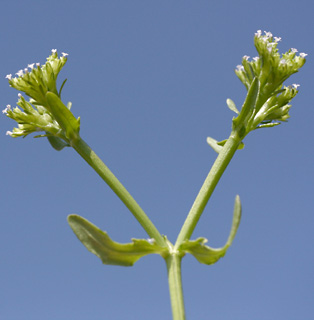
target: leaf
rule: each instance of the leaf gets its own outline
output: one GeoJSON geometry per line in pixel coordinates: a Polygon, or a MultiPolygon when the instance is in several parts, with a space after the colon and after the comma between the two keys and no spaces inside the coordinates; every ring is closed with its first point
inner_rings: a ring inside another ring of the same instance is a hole
{"type": "Polygon", "coordinates": [[[61,127],[64,131],[66,136],[69,140],[75,139],[78,137],[80,128],[80,118],[76,119],[73,115],[71,111],[66,107],[57,95],[51,92],[47,92],[46,95],[46,99],[48,103],[51,112],[61,127]]]}
{"type": "MultiPolygon", "coordinates": [[[[260,86],[259,81],[257,77],[255,77],[251,84],[249,89],[245,100],[240,113],[239,116],[234,119],[233,120],[233,126],[234,128],[240,126],[246,126],[247,123],[251,117],[254,111],[259,92],[259,88],[260,86]]],[[[242,131],[241,134],[243,134],[242,131]]]]}
{"type": "MultiPolygon", "coordinates": [[[[226,139],[220,142],[210,137],[207,137],[207,143],[218,153],[219,153],[227,141],[227,139],[226,139]]],[[[245,143],[241,142],[238,147],[237,149],[243,149],[245,145],[243,144],[245,143]]]]}
{"type": "Polygon", "coordinates": [[[230,99],[228,99],[226,100],[227,104],[227,105],[229,109],[237,114],[239,114],[238,108],[237,110],[235,103],[230,99]]]}
{"type": "Polygon", "coordinates": [[[195,240],[187,240],[180,245],[179,250],[185,252],[192,254],[199,262],[208,265],[213,264],[225,255],[228,249],[232,243],[236,234],[240,222],[241,216],[241,205],[239,196],[237,196],[235,200],[233,218],[231,230],[227,241],[224,247],[215,249],[205,245],[208,239],[204,238],[199,238],[195,240]]]}
{"type": "Polygon", "coordinates": [[[131,266],[142,257],[149,254],[159,254],[164,255],[168,253],[168,248],[157,245],[155,241],[153,241],[142,239],[132,239],[132,243],[122,244],[113,241],[106,232],[101,230],[89,221],[78,215],[73,214],[68,216],[68,222],[73,231],[86,248],[101,259],[103,263],[108,265],[131,266]]]}
{"type": "Polygon", "coordinates": [[[217,143],[219,142],[213,138],[209,137],[207,137],[207,142],[212,148],[212,149],[218,153],[220,152],[223,147],[217,143]]]}
{"type": "Polygon", "coordinates": [[[60,138],[53,136],[47,136],[47,138],[49,142],[54,149],[58,151],[62,150],[64,147],[68,147],[70,145],[65,142],[65,141],[60,138]]]}

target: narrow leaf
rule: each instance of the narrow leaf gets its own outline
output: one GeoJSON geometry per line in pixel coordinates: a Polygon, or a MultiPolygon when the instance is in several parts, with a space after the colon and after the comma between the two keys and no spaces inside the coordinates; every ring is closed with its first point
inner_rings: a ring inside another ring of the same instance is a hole
{"type": "Polygon", "coordinates": [[[50,108],[50,110],[56,120],[64,131],[67,138],[70,140],[77,138],[79,134],[80,124],[79,118],[77,119],[73,116],[72,112],[66,107],[57,95],[51,92],[47,92],[46,94],[46,98],[50,108]]]}
{"type": "Polygon", "coordinates": [[[237,196],[235,200],[233,218],[231,230],[227,241],[224,247],[215,249],[205,245],[208,239],[204,238],[199,238],[195,240],[188,240],[182,243],[182,244],[179,248],[180,251],[189,253],[193,255],[199,262],[208,265],[213,264],[225,255],[228,249],[232,243],[238,229],[241,217],[241,205],[239,196],[237,196]]]}
{"type": "Polygon", "coordinates": [[[259,91],[259,81],[257,77],[256,76],[252,82],[247,94],[246,98],[239,115],[237,118],[233,119],[233,125],[237,127],[237,126],[241,125],[246,125],[246,124],[249,120],[251,116],[254,111],[255,106],[259,91]]]}
{"type": "Polygon", "coordinates": [[[207,137],[207,142],[212,148],[215,152],[219,153],[223,147],[218,144],[218,141],[213,138],[209,137],[207,137]]]}
{"type": "MultiPolygon", "coordinates": [[[[207,143],[218,153],[219,153],[227,141],[227,139],[220,142],[210,137],[207,137],[207,143]]],[[[237,149],[243,149],[244,147],[245,146],[243,142],[241,142],[238,147],[237,149]]]]}
{"type": "Polygon", "coordinates": [[[231,99],[227,99],[227,101],[226,99],[227,105],[229,109],[237,114],[239,114],[239,112],[235,104],[231,99]]]}
{"type": "Polygon", "coordinates": [[[153,241],[142,239],[132,239],[132,243],[122,244],[116,242],[112,240],[107,233],[101,230],[87,220],[80,216],[72,214],[68,216],[68,222],[73,231],[86,248],[101,259],[103,263],[108,265],[131,266],[142,257],[149,254],[167,254],[168,248],[161,247],[153,241]]]}

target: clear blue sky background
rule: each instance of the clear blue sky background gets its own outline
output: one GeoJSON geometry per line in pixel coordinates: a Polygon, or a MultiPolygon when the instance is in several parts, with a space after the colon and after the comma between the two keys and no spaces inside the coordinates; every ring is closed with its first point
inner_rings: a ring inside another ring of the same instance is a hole
{"type": "MultiPolygon", "coordinates": [[[[183,259],[183,279],[187,319],[244,320],[312,319],[314,311],[313,194],[314,178],[313,107],[314,6],[312,1],[208,1],[2,1],[0,7],[1,69],[0,86],[1,108],[17,102],[17,92],[8,86],[4,75],[15,72],[33,62],[44,63],[52,48],[69,53],[67,65],[60,74],[60,79],[69,78],[63,92],[64,102],[72,101],[74,116],[81,116],[81,135],[102,158],[137,200],[163,234],[174,241],[200,187],[217,154],[205,143],[208,135],[222,141],[230,133],[232,113],[226,106],[225,100],[230,97],[240,107],[247,92],[233,72],[243,55],[256,56],[252,38],[257,29],[270,31],[284,40],[278,45],[282,52],[292,47],[308,54],[307,64],[286,83],[300,83],[300,92],[294,100],[289,122],[275,128],[255,131],[245,139],[246,148],[237,153],[218,186],[193,236],[207,236],[210,246],[219,247],[226,241],[231,223],[234,196],[240,194],[243,205],[243,216],[237,237],[226,256],[213,266],[200,265],[191,255],[183,259]]],[[[171,319],[165,263],[159,256],[152,255],[141,259],[131,268],[105,266],[81,245],[66,222],[67,215],[73,213],[82,215],[109,233],[114,240],[127,243],[132,238],[147,238],[145,233],[114,194],[79,156],[70,148],[57,153],[45,139],[12,139],[4,134],[15,125],[10,119],[0,116],[1,167],[0,298],[0,320],[26,320],[171,319]]]]}

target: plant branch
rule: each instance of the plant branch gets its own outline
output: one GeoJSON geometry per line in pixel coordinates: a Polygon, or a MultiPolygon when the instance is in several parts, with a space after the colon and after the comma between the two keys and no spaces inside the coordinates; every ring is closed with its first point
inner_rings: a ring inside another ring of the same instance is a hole
{"type": "Polygon", "coordinates": [[[166,243],[164,239],[152,222],[148,217],[143,210],[126,189],[110,170],[102,161],[90,147],[79,137],[78,139],[74,139],[71,141],[71,145],[84,159],[98,174],[108,185],[116,194],[120,199],[126,206],[141,225],[150,237],[156,240],[157,244],[161,246],[166,246],[166,243]]]}
{"type": "Polygon", "coordinates": [[[211,169],[200,190],[186,219],[184,224],[178,236],[175,246],[176,249],[181,245],[184,240],[189,240],[201,216],[208,201],[221,177],[232,158],[236,151],[242,140],[237,133],[237,131],[232,131],[228,139],[219,154],[211,169]]]}

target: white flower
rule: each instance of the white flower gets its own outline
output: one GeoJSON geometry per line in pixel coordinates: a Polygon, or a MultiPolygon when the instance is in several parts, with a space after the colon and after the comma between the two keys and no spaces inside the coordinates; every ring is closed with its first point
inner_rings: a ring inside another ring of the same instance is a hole
{"type": "Polygon", "coordinates": [[[264,31],[266,38],[272,38],[273,36],[271,32],[268,32],[264,31]]]}
{"type": "Polygon", "coordinates": [[[257,62],[259,59],[258,55],[257,57],[253,57],[253,60],[257,62]]]}
{"type": "Polygon", "coordinates": [[[251,57],[246,55],[242,57],[244,58],[243,59],[247,60],[251,57]]]}
{"type": "Polygon", "coordinates": [[[57,49],[52,49],[51,51],[54,55],[57,51],[57,49]]]}
{"type": "Polygon", "coordinates": [[[18,93],[18,97],[21,98],[22,96],[22,94],[20,93],[18,93]]]}
{"type": "Polygon", "coordinates": [[[24,68],[24,72],[25,74],[28,73],[28,68],[24,68]]]}
{"type": "Polygon", "coordinates": [[[3,110],[2,111],[3,114],[7,114],[8,110],[12,109],[11,108],[11,105],[7,105],[5,109],[3,110]]]}
{"type": "Polygon", "coordinates": [[[287,63],[286,59],[282,59],[280,60],[280,64],[286,65],[285,64],[287,63]]]}
{"type": "Polygon", "coordinates": [[[12,78],[12,74],[8,74],[8,76],[7,74],[5,78],[9,80],[13,79],[12,78]]]}
{"type": "Polygon", "coordinates": [[[238,71],[243,71],[244,69],[245,68],[241,65],[237,65],[236,67],[238,71]]]}
{"type": "Polygon", "coordinates": [[[17,76],[22,77],[23,75],[23,70],[22,69],[20,70],[16,73],[17,76]]]}
{"type": "Polygon", "coordinates": [[[11,131],[7,131],[6,134],[6,135],[10,135],[11,137],[12,133],[11,131]]]}
{"type": "Polygon", "coordinates": [[[303,59],[304,58],[309,54],[304,53],[300,53],[300,55],[303,59]]]}
{"type": "Polygon", "coordinates": [[[260,37],[262,33],[262,31],[261,30],[257,30],[257,33],[256,31],[255,36],[260,37]]]}
{"type": "Polygon", "coordinates": [[[298,89],[298,87],[301,85],[297,84],[292,84],[293,88],[298,89]]]}
{"type": "Polygon", "coordinates": [[[281,42],[281,37],[274,37],[274,40],[277,44],[280,40],[281,42]]]}
{"type": "Polygon", "coordinates": [[[33,69],[35,64],[36,63],[31,63],[33,64],[28,64],[28,68],[33,69]]]}
{"type": "Polygon", "coordinates": [[[293,53],[297,53],[299,51],[295,48],[291,48],[291,52],[293,53]]]}
{"type": "Polygon", "coordinates": [[[63,58],[64,57],[68,56],[68,54],[63,52],[62,53],[63,58]]]}
{"type": "Polygon", "coordinates": [[[40,63],[38,63],[34,64],[38,67],[40,66],[40,63]]]}

